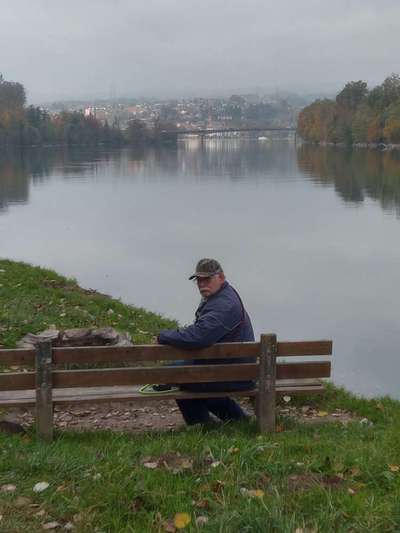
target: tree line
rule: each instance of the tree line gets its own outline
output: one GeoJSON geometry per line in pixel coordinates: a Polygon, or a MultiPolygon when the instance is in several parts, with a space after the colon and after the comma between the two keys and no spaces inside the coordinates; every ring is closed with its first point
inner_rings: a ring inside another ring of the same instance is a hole
{"type": "Polygon", "coordinates": [[[305,140],[315,142],[354,144],[400,144],[400,75],[392,74],[384,80],[382,84],[369,90],[366,82],[360,80],[348,82],[338,94],[335,100],[329,99],[317,100],[302,110],[298,118],[298,133],[305,140]]]}
{"type": "Polygon", "coordinates": [[[85,116],[83,112],[70,112],[64,111],[55,115],[51,115],[45,110],[36,106],[26,106],[26,94],[24,86],[17,82],[7,81],[0,73],[0,145],[28,146],[51,145],[106,145],[121,146],[125,144],[153,144],[163,142],[176,142],[176,135],[168,134],[164,131],[175,130],[175,126],[156,120],[151,128],[143,122],[136,120],[131,121],[126,130],[121,130],[117,124],[109,125],[107,121],[102,122],[92,115],[85,116]]]}

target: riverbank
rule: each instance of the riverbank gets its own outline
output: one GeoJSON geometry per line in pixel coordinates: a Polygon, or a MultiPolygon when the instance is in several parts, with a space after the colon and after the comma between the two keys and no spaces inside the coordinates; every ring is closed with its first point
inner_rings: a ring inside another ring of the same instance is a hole
{"type": "Polygon", "coordinates": [[[388,143],[390,144],[382,143],[358,143],[348,144],[343,142],[339,142],[317,141],[309,141],[301,139],[302,143],[325,147],[337,147],[349,149],[359,148],[368,149],[372,149],[376,150],[385,151],[400,150],[400,144],[396,144],[388,143]]]}
{"type": "MultiPolygon", "coordinates": [[[[84,532],[174,531],[187,522],[186,531],[262,532],[275,531],[397,531],[400,526],[400,403],[389,398],[365,400],[330,386],[322,398],[287,399],[281,404],[276,434],[258,437],[253,422],[221,426],[211,429],[176,427],[172,430],[150,431],[135,434],[118,431],[71,429],[68,422],[58,430],[54,444],[46,445],[36,442],[32,428],[23,437],[0,433],[0,530],[38,532],[52,527],[84,532]],[[347,418],[335,417],[339,413],[347,413],[347,418]]],[[[11,347],[27,332],[38,332],[52,325],[58,328],[111,326],[122,331],[128,331],[136,342],[147,342],[163,327],[172,327],[175,322],[147,311],[129,306],[94,291],[81,289],[77,284],[51,271],[0,259],[0,345],[11,347]]],[[[165,413],[153,410],[151,417],[155,419],[165,413]]],[[[110,408],[110,418],[118,414],[110,408]]]]}

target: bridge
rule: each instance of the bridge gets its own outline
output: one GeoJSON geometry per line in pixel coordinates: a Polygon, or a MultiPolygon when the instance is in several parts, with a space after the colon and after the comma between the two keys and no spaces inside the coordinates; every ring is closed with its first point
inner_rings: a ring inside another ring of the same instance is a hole
{"type": "Polygon", "coordinates": [[[175,130],[163,130],[162,133],[180,135],[192,134],[196,134],[202,136],[210,134],[221,133],[251,132],[292,132],[296,133],[296,128],[292,127],[288,127],[284,128],[280,127],[239,127],[235,128],[234,127],[230,128],[217,128],[213,129],[211,128],[201,129],[181,130],[183,129],[175,130]]]}

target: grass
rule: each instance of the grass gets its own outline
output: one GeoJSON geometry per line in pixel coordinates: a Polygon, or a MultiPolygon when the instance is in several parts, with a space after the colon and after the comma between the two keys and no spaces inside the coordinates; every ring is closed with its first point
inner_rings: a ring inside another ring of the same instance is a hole
{"type": "MultiPolygon", "coordinates": [[[[0,434],[0,487],[11,483],[17,488],[11,492],[0,491],[0,532],[39,532],[47,522],[56,521],[63,527],[70,522],[78,533],[172,531],[175,513],[187,513],[190,520],[184,531],[224,532],[289,532],[334,531],[371,532],[400,531],[400,403],[389,398],[366,400],[331,386],[323,397],[291,400],[296,406],[306,404],[328,412],[338,408],[350,411],[359,417],[346,425],[339,423],[306,424],[288,416],[281,416],[278,422],[281,431],[271,435],[257,435],[254,423],[230,424],[212,429],[188,428],[175,432],[151,432],[135,435],[102,431],[90,432],[65,431],[57,433],[55,441],[47,445],[36,441],[33,430],[23,437],[0,434]],[[35,493],[32,486],[41,481],[49,482],[49,487],[41,493],[35,493]],[[195,519],[201,516],[206,523],[198,526],[195,519]]],[[[159,316],[121,304],[104,296],[83,291],[73,281],[64,279],[52,272],[6,261],[0,261],[0,274],[1,344],[11,346],[27,331],[38,331],[52,324],[64,327],[106,325],[129,331],[138,342],[146,342],[159,328],[174,324],[159,316]]]]}
{"type": "Polygon", "coordinates": [[[111,326],[121,331],[130,333],[135,343],[146,343],[163,328],[176,327],[176,322],[140,308],[126,305],[119,301],[98,293],[81,289],[74,280],[63,277],[53,271],[36,267],[23,263],[0,259],[0,345],[7,347],[15,347],[16,342],[28,332],[39,332],[54,325],[59,329],[79,327],[100,327],[111,326]]]}

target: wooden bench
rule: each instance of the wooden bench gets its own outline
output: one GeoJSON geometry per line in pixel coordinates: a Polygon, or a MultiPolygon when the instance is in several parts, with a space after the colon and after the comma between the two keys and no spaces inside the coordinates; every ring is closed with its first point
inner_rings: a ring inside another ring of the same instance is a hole
{"type": "Polygon", "coordinates": [[[36,406],[36,423],[38,436],[46,440],[53,440],[53,408],[55,404],[72,404],[88,402],[139,401],[230,396],[256,397],[256,414],[259,432],[275,431],[275,404],[277,395],[319,394],[324,390],[323,378],[330,378],[331,364],[329,360],[310,360],[307,356],[328,356],[332,354],[332,341],[278,342],[274,334],[262,335],[259,342],[217,344],[201,350],[183,350],[163,345],[138,345],[131,347],[83,347],[53,348],[49,342],[41,343],[36,350],[18,349],[0,349],[0,365],[31,367],[36,370],[0,373],[0,407],[36,406]],[[139,392],[140,386],[150,383],[194,383],[239,380],[257,380],[257,387],[253,390],[223,393],[201,393],[180,391],[167,394],[144,395],[139,392]],[[191,365],[190,359],[256,357],[256,363],[244,363],[191,365]],[[168,366],[167,361],[186,360],[190,362],[182,366],[168,366]],[[97,364],[97,368],[64,369],[72,364],[76,366],[97,364]],[[301,357],[301,361],[289,362],[279,358],[301,357]],[[107,368],[98,368],[104,363],[110,364],[107,368]]]}

